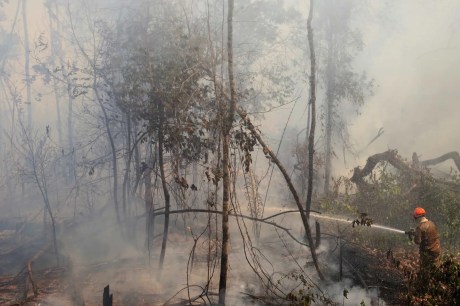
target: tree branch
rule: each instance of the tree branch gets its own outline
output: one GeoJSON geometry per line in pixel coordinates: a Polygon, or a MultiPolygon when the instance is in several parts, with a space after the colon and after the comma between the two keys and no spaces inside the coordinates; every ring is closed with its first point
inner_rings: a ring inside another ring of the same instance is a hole
{"type": "MultiPolygon", "coordinates": [[[[291,211],[287,211],[283,212],[261,219],[254,217],[249,216],[240,214],[230,213],[228,215],[233,217],[237,217],[246,219],[271,225],[280,229],[284,231],[295,241],[300,244],[306,246],[310,246],[300,241],[291,234],[290,229],[279,225],[274,222],[266,221],[282,214],[290,213],[299,212],[298,210],[293,210],[291,211]]],[[[169,211],[169,214],[193,213],[210,213],[214,214],[223,215],[222,211],[211,210],[205,209],[183,209],[181,210],[173,210],[169,211]]],[[[162,208],[156,209],[157,212],[153,213],[154,216],[164,215],[165,213],[164,211],[157,211],[162,208]]]]}
{"type": "Polygon", "coordinates": [[[445,161],[449,159],[452,159],[454,162],[456,166],[458,171],[460,171],[460,155],[457,151],[453,151],[436,158],[423,161],[420,162],[421,165],[426,166],[430,166],[438,164],[445,161]]]}

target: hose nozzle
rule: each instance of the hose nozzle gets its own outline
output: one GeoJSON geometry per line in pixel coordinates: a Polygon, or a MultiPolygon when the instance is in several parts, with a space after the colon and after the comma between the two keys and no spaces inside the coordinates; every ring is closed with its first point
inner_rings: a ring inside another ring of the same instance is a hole
{"type": "Polygon", "coordinates": [[[415,230],[416,229],[412,228],[408,230],[403,233],[407,234],[410,240],[414,240],[413,239],[415,236],[415,230]]]}

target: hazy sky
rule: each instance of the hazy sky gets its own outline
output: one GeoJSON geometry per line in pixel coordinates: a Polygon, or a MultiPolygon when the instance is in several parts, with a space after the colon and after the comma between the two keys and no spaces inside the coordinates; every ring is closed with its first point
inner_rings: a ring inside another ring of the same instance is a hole
{"type": "MultiPolygon", "coordinates": [[[[426,0],[420,1],[380,1],[372,0],[361,2],[368,3],[367,16],[358,17],[364,19],[362,30],[365,47],[356,60],[357,71],[365,71],[369,77],[374,79],[377,85],[374,96],[368,99],[361,111],[361,115],[351,120],[350,130],[351,140],[359,154],[358,160],[348,156],[344,170],[342,155],[335,162],[336,169],[342,169],[342,175],[358,165],[363,166],[368,156],[391,149],[397,149],[403,157],[410,159],[413,152],[418,152],[421,160],[437,157],[447,152],[460,150],[460,134],[458,134],[460,113],[460,0],[439,1],[426,0]],[[381,127],[385,133],[366,149],[367,144],[377,133],[381,127]]],[[[306,102],[300,102],[299,111],[293,112],[292,125],[302,126],[305,117],[301,116],[306,102]]],[[[284,119],[289,114],[290,105],[285,110],[269,116],[267,129],[274,132],[276,128],[273,124],[274,117],[284,112],[284,119]]],[[[454,163],[446,162],[442,166],[446,171],[454,163]]],[[[284,127],[285,120],[281,119],[278,127],[280,132],[284,127]]],[[[306,10],[305,4],[297,5],[306,10]]],[[[322,103],[320,98],[316,103],[322,103]]],[[[340,148],[337,153],[341,154],[340,148]]]]}
{"type": "MultiPolygon", "coordinates": [[[[359,117],[351,118],[350,127],[351,140],[356,150],[360,152],[357,159],[348,156],[346,165],[338,149],[339,159],[335,159],[335,170],[341,174],[350,175],[349,171],[356,166],[363,166],[368,156],[391,149],[397,149],[403,157],[410,158],[413,152],[418,152],[421,160],[436,157],[447,152],[460,150],[460,104],[460,0],[406,0],[402,1],[362,0],[363,5],[367,5],[369,16],[361,16],[365,47],[356,60],[357,71],[366,71],[369,77],[374,79],[378,86],[375,91],[375,95],[366,101],[359,117]],[[384,129],[384,134],[366,149],[367,144],[377,133],[380,128],[384,129]]],[[[267,115],[259,128],[275,150],[278,144],[276,136],[281,133],[292,106],[289,105],[267,115]]],[[[42,0],[28,0],[29,10],[31,46],[38,35],[49,30],[47,15],[42,6],[42,0]]],[[[306,123],[305,107],[309,89],[305,89],[291,118],[290,126],[302,129],[306,123]]],[[[34,102],[38,112],[53,117],[51,111],[55,106],[50,90],[48,90],[49,100],[45,97],[41,102],[34,102]]],[[[5,29],[10,29],[17,1],[10,0],[4,22],[5,29]]],[[[307,10],[306,0],[290,0],[291,5],[307,10]]],[[[23,36],[21,16],[17,24],[17,32],[23,36]]],[[[20,80],[23,72],[19,67],[15,73],[14,78],[20,80]]],[[[283,151],[292,151],[293,147],[283,146],[283,151]]],[[[448,168],[453,163],[446,163],[444,169],[448,168]]],[[[279,191],[272,187],[273,192],[279,191]]]]}
{"type": "Polygon", "coordinates": [[[422,155],[421,159],[436,157],[449,151],[459,150],[460,136],[457,132],[459,127],[460,105],[460,1],[402,1],[393,8],[396,26],[377,27],[366,33],[366,47],[362,55],[369,75],[374,78],[379,86],[374,97],[367,103],[357,121],[352,127],[352,133],[357,143],[364,145],[374,136],[379,128],[383,127],[385,132],[379,140],[367,150],[368,154],[379,152],[390,148],[398,149],[403,156],[410,157],[414,151],[422,155]]]}
{"type": "MultiPolygon", "coordinates": [[[[421,160],[435,157],[450,151],[459,150],[460,136],[458,132],[459,124],[460,106],[458,102],[460,95],[460,1],[456,0],[435,1],[431,0],[412,0],[398,1],[362,0],[362,5],[367,7],[362,16],[363,31],[365,47],[356,60],[357,70],[365,70],[369,77],[374,79],[378,86],[373,97],[369,99],[361,110],[361,116],[353,119],[350,127],[351,139],[357,151],[361,151],[358,160],[347,157],[347,170],[362,164],[369,155],[390,149],[398,149],[402,156],[409,158],[414,151],[421,155],[421,160]],[[381,127],[385,130],[383,135],[369,147],[363,150],[381,127]]],[[[41,7],[42,1],[28,1],[30,24],[30,35],[33,40],[43,31],[48,31],[47,13],[41,7]]],[[[261,127],[269,138],[282,131],[291,106],[286,106],[284,111],[280,110],[269,115],[261,127]]],[[[304,102],[299,100],[296,111],[291,119],[291,125],[301,127],[306,120],[304,113],[306,98],[304,102]]],[[[10,1],[6,14],[7,22],[5,28],[9,30],[16,6],[16,1],[10,1]]],[[[292,5],[306,12],[308,8],[304,1],[289,0],[292,5]]],[[[20,13],[16,30],[22,35],[22,22],[20,13]]],[[[337,163],[338,168],[342,168],[342,158],[337,163]]],[[[278,143],[276,139],[271,139],[273,145],[278,143]]],[[[303,94],[309,94],[307,88],[303,94]]]]}

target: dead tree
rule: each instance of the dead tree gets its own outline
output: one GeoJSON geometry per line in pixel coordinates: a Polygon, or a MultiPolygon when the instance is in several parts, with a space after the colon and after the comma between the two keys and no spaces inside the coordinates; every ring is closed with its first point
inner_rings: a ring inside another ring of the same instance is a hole
{"type": "Polygon", "coordinates": [[[397,169],[404,172],[413,172],[409,165],[405,164],[397,155],[397,150],[388,150],[388,151],[381,153],[376,154],[368,157],[366,164],[361,170],[359,166],[354,168],[353,174],[351,178],[351,181],[356,184],[360,188],[366,187],[369,185],[365,182],[364,178],[370,174],[371,174],[376,165],[380,162],[387,162],[397,169]]]}
{"type": "Polygon", "coordinates": [[[426,167],[427,166],[437,165],[438,164],[450,159],[452,159],[456,166],[458,171],[460,171],[460,155],[457,151],[453,151],[448,153],[447,153],[439,157],[423,161],[420,162],[421,165],[426,167]]]}
{"type": "MultiPolygon", "coordinates": [[[[412,165],[402,160],[398,155],[397,150],[389,150],[384,152],[375,154],[369,157],[365,165],[362,169],[359,166],[354,168],[353,174],[351,178],[351,181],[356,184],[358,188],[362,190],[370,187],[369,183],[366,182],[364,178],[372,173],[375,167],[381,162],[387,162],[393,166],[393,167],[411,177],[416,182],[426,171],[428,166],[435,165],[450,159],[453,160],[458,170],[460,171],[460,157],[459,153],[455,151],[447,153],[436,158],[423,161],[419,161],[418,156],[415,152],[412,157],[412,165]]],[[[458,191],[460,187],[459,184],[452,182],[440,180],[434,178],[437,183],[458,191]]]]}

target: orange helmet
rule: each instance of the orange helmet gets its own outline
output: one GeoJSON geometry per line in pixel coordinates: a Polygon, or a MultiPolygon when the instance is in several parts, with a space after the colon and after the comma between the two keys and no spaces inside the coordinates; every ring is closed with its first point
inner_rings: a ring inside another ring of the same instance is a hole
{"type": "Polygon", "coordinates": [[[413,213],[413,217],[416,218],[420,217],[425,216],[426,213],[424,209],[420,207],[419,207],[415,208],[415,209],[413,213]]]}

